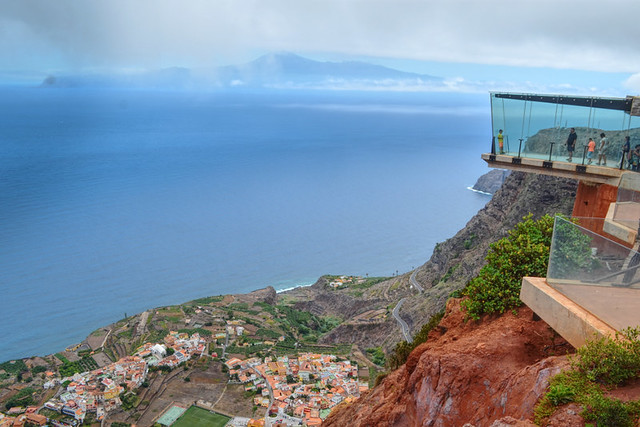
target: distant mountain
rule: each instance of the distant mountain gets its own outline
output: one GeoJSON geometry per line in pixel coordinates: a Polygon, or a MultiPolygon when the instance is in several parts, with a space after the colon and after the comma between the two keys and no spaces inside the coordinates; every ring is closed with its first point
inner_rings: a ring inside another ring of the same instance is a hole
{"type": "Polygon", "coordinates": [[[311,60],[292,53],[276,53],[266,55],[246,64],[238,66],[228,66],[218,68],[216,77],[219,84],[223,86],[237,86],[289,88],[355,88],[367,86],[371,87],[404,84],[410,84],[414,85],[429,82],[441,82],[441,78],[433,76],[404,72],[382,66],[357,61],[335,62],[323,62],[311,60]]]}
{"type": "Polygon", "coordinates": [[[357,61],[331,62],[316,61],[290,53],[276,53],[265,55],[246,64],[217,67],[210,71],[197,73],[185,68],[171,68],[154,71],[122,74],[94,74],[50,76],[43,81],[42,86],[47,87],[117,87],[182,89],[199,88],[221,89],[234,88],[275,89],[312,89],[355,90],[390,89],[401,90],[411,88],[438,85],[444,79],[434,76],[404,72],[382,66],[357,61]]]}

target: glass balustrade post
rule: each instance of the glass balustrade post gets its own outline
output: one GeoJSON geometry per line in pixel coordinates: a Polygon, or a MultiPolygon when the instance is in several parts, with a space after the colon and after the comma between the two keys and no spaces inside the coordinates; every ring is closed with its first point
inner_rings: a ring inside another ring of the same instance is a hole
{"type": "Polygon", "coordinates": [[[585,165],[586,152],[588,147],[586,145],[583,150],[582,163],[582,165],[585,165]]]}
{"type": "Polygon", "coordinates": [[[555,143],[555,142],[552,141],[550,144],[549,159],[550,163],[552,161],[552,157],[553,147],[555,143]]]}
{"type": "Polygon", "coordinates": [[[519,143],[518,158],[522,157],[521,156],[521,148],[523,140],[521,137],[519,140],[520,141],[519,143]]]}

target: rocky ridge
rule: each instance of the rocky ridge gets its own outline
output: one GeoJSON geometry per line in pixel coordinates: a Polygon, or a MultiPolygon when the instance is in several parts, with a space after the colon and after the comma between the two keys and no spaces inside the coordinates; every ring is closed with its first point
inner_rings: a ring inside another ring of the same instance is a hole
{"type": "MultiPolygon", "coordinates": [[[[458,299],[448,299],[452,291],[463,287],[481,269],[490,244],[502,237],[527,214],[531,213],[535,219],[547,213],[571,214],[577,188],[577,181],[516,172],[510,175],[486,207],[470,220],[467,226],[450,239],[437,246],[430,260],[418,269],[417,278],[426,288],[422,294],[408,297],[402,314],[413,326],[414,331],[447,303],[445,316],[437,328],[430,333],[428,341],[414,349],[405,364],[382,380],[378,386],[354,403],[334,411],[324,424],[330,426],[348,425],[423,426],[439,426],[460,425],[473,426],[532,425],[534,405],[546,390],[548,378],[569,365],[565,353],[572,351],[571,347],[556,335],[546,323],[535,319],[528,307],[521,307],[515,315],[511,313],[483,318],[480,322],[464,321],[458,299]]],[[[574,417],[568,425],[584,425],[580,417],[574,417]]]]}
{"type": "MultiPolygon", "coordinates": [[[[483,208],[453,237],[437,245],[430,259],[416,270],[416,278],[425,290],[420,293],[411,287],[410,272],[380,283],[359,294],[327,292],[326,283],[321,280],[311,287],[294,289],[286,294],[298,301],[295,308],[309,311],[318,315],[331,315],[346,319],[353,318],[366,311],[384,307],[391,308],[402,298],[406,298],[399,315],[408,323],[413,335],[435,314],[442,311],[451,293],[464,287],[470,279],[478,274],[491,243],[505,236],[510,229],[530,212],[536,219],[547,213],[571,215],[577,187],[577,181],[546,176],[515,172],[506,177],[503,185],[483,208]]],[[[396,321],[391,315],[373,325],[361,322],[345,322],[320,339],[322,343],[350,342],[365,348],[382,346],[388,353],[403,337],[396,321]]]]}
{"type": "Polygon", "coordinates": [[[567,343],[557,337],[544,321],[534,320],[533,313],[526,307],[521,307],[515,315],[511,313],[477,322],[465,322],[458,298],[448,302],[445,316],[437,328],[432,331],[427,342],[417,347],[411,354],[405,365],[390,374],[374,389],[354,403],[336,409],[323,424],[327,426],[454,426],[471,425],[476,426],[507,425],[505,417],[520,420],[532,418],[534,406],[546,389],[549,378],[568,366],[567,357],[562,355],[571,349],[567,343]]]}

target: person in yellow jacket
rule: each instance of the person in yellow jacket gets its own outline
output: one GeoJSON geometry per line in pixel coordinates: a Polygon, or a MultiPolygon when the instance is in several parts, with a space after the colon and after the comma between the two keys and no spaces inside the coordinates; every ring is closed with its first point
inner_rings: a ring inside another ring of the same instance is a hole
{"type": "Polygon", "coordinates": [[[500,154],[504,154],[504,138],[503,131],[501,128],[497,136],[499,147],[499,152],[500,154]]]}

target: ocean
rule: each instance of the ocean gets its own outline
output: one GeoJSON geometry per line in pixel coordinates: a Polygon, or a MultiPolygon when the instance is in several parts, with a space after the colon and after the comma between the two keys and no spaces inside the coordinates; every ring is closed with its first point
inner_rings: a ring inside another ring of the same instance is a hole
{"type": "Polygon", "coordinates": [[[362,92],[196,92],[70,88],[0,87],[0,282],[2,293],[0,360],[54,353],[85,338],[93,330],[149,308],[180,303],[204,296],[247,292],[270,285],[279,290],[312,283],[323,274],[386,276],[405,273],[429,260],[435,244],[453,236],[490,198],[467,189],[488,169],[479,156],[490,148],[491,127],[488,95],[362,92]]]}

